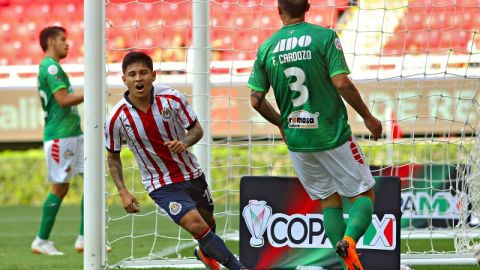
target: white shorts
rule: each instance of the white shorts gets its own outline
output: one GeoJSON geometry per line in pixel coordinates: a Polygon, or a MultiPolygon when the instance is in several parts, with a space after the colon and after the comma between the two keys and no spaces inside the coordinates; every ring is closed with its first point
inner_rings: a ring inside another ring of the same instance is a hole
{"type": "Polygon", "coordinates": [[[336,192],[340,195],[347,197],[353,197],[369,190],[375,185],[375,181],[372,175],[359,146],[352,136],[346,143],[341,146],[331,150],[316,152],[293,152],[289,151],[293,166],[302,184],[312,200],[327,198],[336,192]]]}
{"type": "Polygon", "coordinates": [[[52,182],[57,183],[68,183],[72,177],[78,174],[83,174],[84,158],[84,138],[82,134],[81,136],[71,137],[59,139],[56,139],[44,142],[44,150],[46,158],[48,179],[52,182]]]}

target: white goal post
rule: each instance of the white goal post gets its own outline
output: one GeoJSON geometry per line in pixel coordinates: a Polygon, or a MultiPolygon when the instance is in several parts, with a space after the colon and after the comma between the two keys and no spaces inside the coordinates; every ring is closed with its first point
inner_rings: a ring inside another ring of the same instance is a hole
{"type": "Polygon", "coordinates": [[[85,222],[84,229],[85,236],[84,257],[84,269],[103,269],[106,265],[105,208],[105,151],[104,133],[105,111],[105,48],[105,0],[84,0],[84,20],[85,24],[84,41],[85,52],[84,85],[85,104],[84,117],[85,142],[84,185],[84,217],[85,222]]]}

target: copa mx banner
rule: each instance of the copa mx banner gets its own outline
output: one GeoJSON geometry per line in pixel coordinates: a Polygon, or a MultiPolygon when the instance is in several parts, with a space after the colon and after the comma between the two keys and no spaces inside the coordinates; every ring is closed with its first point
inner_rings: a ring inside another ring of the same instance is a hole
{"type": "MultiPolygon", "coordinates": [[[[240,257],[243,264],[254,269],[342,269],[324,229],[323,218],[319,202],[311,200],[299,182],[297,178],[277,177],[244,177],[241,181],[241,198],[240,257]]],[[[372,223],[358,243],[358,248],[362,254],[361,259],[365,269],[398,269],[400,262],[399,240],[400,232],[400,183],[398,178],[391,177],[377,179],[376,191],[377,197],[372,223]]],[[[347,200],[344,201],[346,213],[350,206],[347,200]]],[[[344,214],[344,218],[348,221],[348,214],[344,214]]]]}

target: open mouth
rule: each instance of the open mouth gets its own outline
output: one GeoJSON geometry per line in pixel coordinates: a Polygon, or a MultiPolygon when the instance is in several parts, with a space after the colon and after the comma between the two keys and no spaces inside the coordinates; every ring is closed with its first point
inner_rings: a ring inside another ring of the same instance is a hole
{"type": "Polygon", "coordinates": [[[142,90],[144,87],[144,85],[139,83],[140,84],[136,84],[135,86],[137,90],[142,90]]]}

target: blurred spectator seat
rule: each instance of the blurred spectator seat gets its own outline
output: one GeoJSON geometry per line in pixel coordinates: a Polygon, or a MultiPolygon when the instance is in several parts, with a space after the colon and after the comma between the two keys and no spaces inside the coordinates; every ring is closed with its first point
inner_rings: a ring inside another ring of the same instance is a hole
{"type": "MultiPolygon", "coordinates": [[[[107,26],[106,32],[108,53],[107,61],[119,61],[126,51],[135,47],[147,49],[153,52],[174,47],[190,47],[192,43],[192,1],[172,0],[141,0],[137,1],[127,0],[109,0],[106,9],[107,26]],[[182,46],[178,45],[179,36],[182,46]]],[[[7,48],[0,53],[0,64],[38,64],[43,56],[38,40],[39,31],[48,25],[58,25],[66,28],[68,41],[71,46],[66,62],[81,63],[83,59],[83,40],[84,28],[83,24],[84,0],[0,0],[0,42],[7,48]]],[[[219,56],[226,59],[254,59],[258,46],[282,26],[277,9],[277,0],[211,0],[210,5],[211,40],[217,61],[219,56]]],[[[307,16],[307,21],[327,27],[335,27],[338,19],[338,13],[348,7],[349,0],[310,0],[311,9],[307,16]]],[[[454,19],[455,23],[464,27],[477,20],[475,16],[454,19]]],[[[467,0],[458,0],[466,3],[472,8],[476,7],[467,0]]]]}
{"type": "Polygon", "coordinates": [[[480,0],[417,0],[409,2],[405,15],[401,20],[394,33],[387,41],[383,49],[383,54],[394,54],[427,52],[446,52],[450,50],[463,53],[468,52],[468,44],[472,38],[474,30],[480,26],[479,22],[480,10],[480,0]]]}

